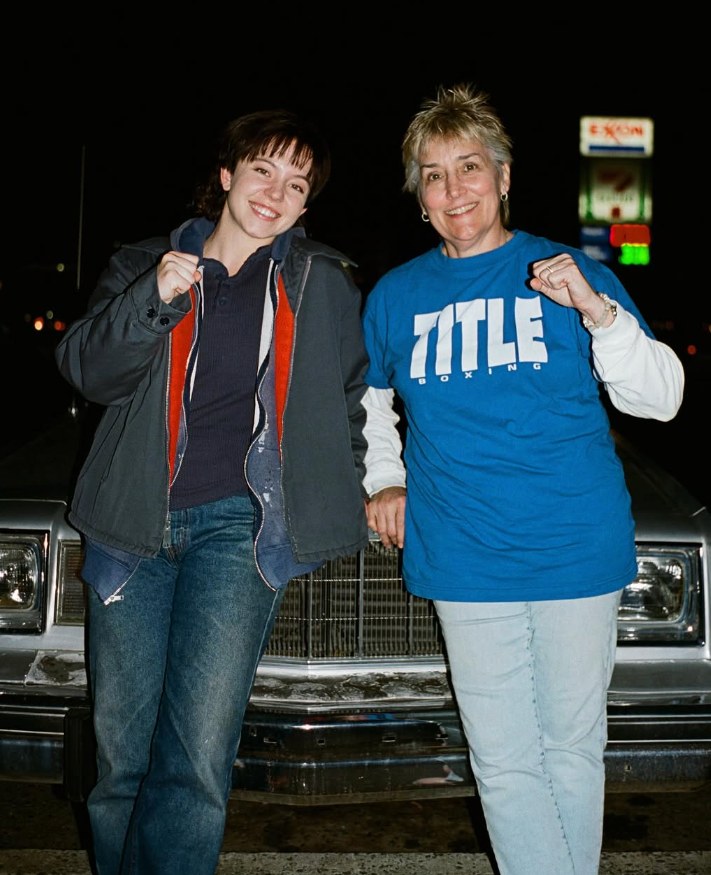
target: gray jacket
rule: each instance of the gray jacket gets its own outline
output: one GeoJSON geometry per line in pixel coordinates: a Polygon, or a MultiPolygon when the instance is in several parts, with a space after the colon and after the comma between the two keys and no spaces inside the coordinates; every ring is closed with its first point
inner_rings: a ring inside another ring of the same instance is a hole
{"type": "MultiPolygon", "coordinates": [[[[338,251],[304,237],[302,229],[293,229],[274,241],[265,303],[254,431],[246,465],[247,478],[257,513],[255,539],[257,562],[265,581],[274,588],[332,558],[357,552],[368,540],[363,487],[365,443],[364,374],[367,366],[360,321],[361,295],[345,267],[349,260],[338,251]],[[285,399],[275,397],[273,367],[284,355],[289,363],[285,399]],[[287,323],[293,336],[286,349],[280,326],[287,323]],[[276,321],[277,307],[286,307],[276,321]],[[281,416],[281,434],[275,426],[281,416]]],[[[88,400],[105,406],[90,450],[79,474],[69,514],[70,521],[91,542],[104,546],[114,560],[155,556],[160,548],[168,514],[170,477],[177,470],[185,445],[185,407],[189,402],[190,379],[200,342],[201,282],[167,305],[159,297],[156,278],[158,261],[169,248],[201,255],[204,241],[214,226],[206,219],[191,219],[166,238],[152,239],[119,248],[100,278],[85,315],[72,324],[55,350],[60,373],[88,400]]]]}

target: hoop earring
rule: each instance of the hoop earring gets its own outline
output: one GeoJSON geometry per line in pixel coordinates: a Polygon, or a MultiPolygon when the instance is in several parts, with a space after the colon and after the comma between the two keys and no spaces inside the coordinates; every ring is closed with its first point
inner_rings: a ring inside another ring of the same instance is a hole
{"type": "Polygon", "coordinates": [[[508,197],[509,197],[507,192],[503,192],[500,196],[500,199],[502,203],[506,203],[508,201],[508,197]]]}
{"type": "Polygon", "coordinates": [[[421,214],[421,218],[423,222],[428,223],[430,222],[428,215],[424,209],[423,209],[421,214]]]}

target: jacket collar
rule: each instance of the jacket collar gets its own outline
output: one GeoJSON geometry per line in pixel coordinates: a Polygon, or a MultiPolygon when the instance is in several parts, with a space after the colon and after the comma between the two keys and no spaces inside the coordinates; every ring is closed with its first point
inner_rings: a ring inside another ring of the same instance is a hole
{"type": "MultiPolygon", "coordinates": [[[[213,231],[216,224],[203,216],[186,220],[176,229],[170,235],[171,246],[174,250],[196,255],[202,257],[205,241],[213,231]]],[[[296,226],[276,237],[272,245],[271,256],[275,261],[282,262],[286,256],[293,238],[306,238],[304,227],[296,226]]]]}

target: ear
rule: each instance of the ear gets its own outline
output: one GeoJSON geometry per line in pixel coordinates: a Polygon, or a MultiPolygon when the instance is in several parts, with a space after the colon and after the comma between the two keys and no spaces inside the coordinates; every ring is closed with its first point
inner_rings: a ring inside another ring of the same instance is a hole
{"type": "Polygon", "coordinates": [[[501,165],[500,183],[502,191],[508,192],[510,185],[510,163],[505,163],[501,165]]]}
{"type": "Polygon", "coordinates": [[[231,189],[232,173],[228,169],[223,167],[220,171],[220,179],[223,190],[228,191],[231,189]]]}

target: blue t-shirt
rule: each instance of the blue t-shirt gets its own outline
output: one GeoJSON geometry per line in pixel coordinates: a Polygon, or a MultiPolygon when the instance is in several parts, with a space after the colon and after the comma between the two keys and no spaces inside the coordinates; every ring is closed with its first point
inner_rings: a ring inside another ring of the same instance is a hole
{"type": "Polygon", "coordinates": [[[631,501],[592,367],[591,339],[575,309],[562,306],[529,288],[530,263],[565,251],[572,254],[593,288],[608,295],[637,317],[644,332],[653,335],[615,273],[578,250],[519,231],[505,245],[487,253],[460,259],[447,258],[439,246],[383,275],[366,298],[364,328],[370,364],[365,381],[374,388],[394,388],[403,402],[407,426],[404,455],[408,484],[403,574],[408,590],[421,597],[459,601],[523,601],[594,596],[622,588],[637,575],[631,501]]]}

